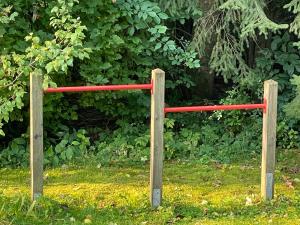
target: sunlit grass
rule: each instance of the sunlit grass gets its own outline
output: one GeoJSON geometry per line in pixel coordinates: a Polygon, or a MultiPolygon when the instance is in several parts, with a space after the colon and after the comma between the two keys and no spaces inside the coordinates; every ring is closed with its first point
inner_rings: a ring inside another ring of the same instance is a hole
{"type": "Polygon", "coordinates": [[[30,174],[28,169],[0,169],[0,224],[111,224],[210,224],[300,224],[300,199],[299,195],[300,185],[297,181],[300,177],[299,172],[292,170],[299,167],[300,158],[298,153],[294,153],[291,161],[288,156],[281,157],[276,172],[276,195],[274,201],[267,203],[260,202],[260,170],[258,162],[251,163],[224,165],[213,163],[206,165],[195,162],[165,163],[164,172],[163,206],[156,210],[151,209],[149,202],[149,166],[131,166],[117,165],[99,168],[95,165],[85,166],[71,166],[53,169],[46,169],[45,174],[45,182],[44,197],[33,206],[29,200],[30,186],[30,174]],[[287,185],[283,175],[293,182],[292,186],[287,185]]]}

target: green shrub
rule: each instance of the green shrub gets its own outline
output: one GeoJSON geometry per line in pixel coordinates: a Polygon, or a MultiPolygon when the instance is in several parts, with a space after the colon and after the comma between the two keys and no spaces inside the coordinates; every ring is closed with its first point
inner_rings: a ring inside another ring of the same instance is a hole
{"type": "Polygon", "coordinates": [[[45,157],[44,164],[51,166],[56,166],[76,161],[84,161],[90,153],[88,151],[90,148],[90,142],[89,137],[86,136],[86,131],[82,129],[78,131],[74,130],[70,133],[69,129],[65,129],[65,130],[57,133],[58,142],[55,146],[51,145],[45,151],[45,157]]]}
{"type": "Polygon", "coordinates": [[[278,147],[284,149],[291,149],[295,148],[300,147],[300,138],[299,131],[293,128],[294,126],[295,128],[295,123],[293,123],[293,120],[291,120],[283,119],[277,123],[277,137],[278,147]]]}
{"type": "MultiPolygon", "coordinates": [[[[193,85],[189,71],[200,66],[196,52],[189,48],[189,43],[184,40],[180,46],[173,40],[171,30],[164,25],[169,18],[154,1],[140,0],[120,0],[114,5],[111,0],[99,1],[79,1],[75,0],[43,1],[3,0],[0,5],[0,136],[4,136],[6,132],[10,132],[7,138],[1,139],[1,148],[0,152],[1,158],[15,160],[15,166],[22,166],[16,161],[28,164],[27,155],[23,154],[23,147],[15,148],[10,154],[12,140],[21,134],[7,129],[14,122],[19,123],[25,133],[28,123],[28,113],[29,101],[28,96],[29,74],[34,71],[43,74],[45,88],[49,86],[96,85],[104,84],[149,83],[152,69],[159,67],[167,72],[167,88],[188,87],[193,85]]],[[[109,118],[115,122],[120,118],[129,123],[133,121],[144,122],[149,116],[149,92],[138,91],[124,92],[84,93],[80,95],[68,94],[58,94],[44,95],[44,128],[46,165],[57,165],[72,160],[76,155],[78,146],[71,142],[75,132],[66,131],[65,136],[57,137],[58,127],[71,121],[78,120],[78,112],[90,107],[96,108],[103,118],[109,118]]],[[[12,165],[12,160],[6,163],[12,165]]],[[[23,146],[27,150],[27,145],[23,146]]]]}
{"type": "Polygon", "coordinates": [[[287,114],[290,118],[293,118],[300,121],[300,76],[294,76],[291,82],[296,88],[295,93],[296,96],[295,97],[291,102],[287,104],[285,110],[287,114]]]}
{"type": "MultiPolygon", "coordinates": [[[[1,34],[0,51],[1,55],[0,74],[0,135],[4,135],[3,126],[15,120],[22,122],[27,113],[26,109],[28,105],[27,96],[29,73],[36,70],[44,75],[44,87],[48,86],[95,85],[110,83],[114,84],[135,83],[149,83],[151,70],[159,66],[166,71],[169,87],[174,88],[178,86],[190,86],[192,82],[187,70],[200,67],[195,51],[189,49],[188,43],[180,46],[172,39],[170,31],[164,24],[168,17],[155,2],[140,0],[121,0],[114,4],[109,0],[101,1],[86,1],[66,0],[39,2],[18,0],[13,3],[9,0],[0,3],[4,10],[0,15],[1,21],[1,34]],[[15,49],[15,45],[20,47],[15,49]]],[[[147,109],[149,105],[149,95],[140,91],[132,93],[125,92],[89,93],[83,94],[74,101],[73,95],[45,95],[45,108],[52,109],[45,112],[45,129],[52,129],[65,120],[76,120],[76,108],[94,107],[105,115],[115,118],[122,117],[129,120],[144,119],[148,117],[147,109]],[[55,121],[48,119],[55,117],[55,121]]]]}
{"type": "MultiPolygon", "coordinates": [[[[88,151],[93,149],[90,145],[90,141],[85,130],[75,130],[71,131],[66,127],[62,127],[61,131],[59,131],[55,137],[49,138],[49,140],[45,142],[44,157],[44,166],[57,166],[74,162],[82,162],[89,157],[93,153],[88,151]]],[[[0,167],[25,167],[29,166],[29,148],[28,137],[24,137],[20,138],[16,138],[12,140],[7,148],[0,152],[0,167]]]]}
{"type": "Polygon", "coordinates": [[[0,153],[0,167],[25,167],[29,165],[29,144],[25,138],[23,137],[19,137],[21,138],[16,138],[10,142],[7,148],[3,149],[0,153]]]}

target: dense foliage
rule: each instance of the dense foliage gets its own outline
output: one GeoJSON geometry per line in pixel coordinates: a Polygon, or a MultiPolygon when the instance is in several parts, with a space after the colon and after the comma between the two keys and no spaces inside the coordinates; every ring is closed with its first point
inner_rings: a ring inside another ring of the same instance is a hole
{"type": "MultiPolygon", "coordinates": [[[[0,4],[0,166],[28,166],[28,82],[30,73],[40,73],[44,79],[44,86],[117,84],[134,83],[149,83],[152,68],[159,67],[166,71],[166,102],[171,105],[202,104],[230,104],[262,101],[262,82],[267,79],[274,79],[280,83],[278,130],[278,146],[282,148],[299,148],[300,94],[299,13],[300,2],[276,0],[271,1],[257,0],[216,0],[210,10],[206,12],[201,11],[202,1],[192,0],[153,1],[147,0],[88,1],[66,0],[51,1],[33,0],[3,0],[0,4]],[[211,76],[218,76],[223,79],[215,79],[216,89],[213,96],[199,96],[195,90],[204,88],[197,81],[203,74],[199,59],[209,60],[208,67],[211,76]],[[275,5],[271,13],[266,9],[275,5]]],[[[143,162],[149,160],[149,93],[141,91],[44,95],[45,164],[52,166],[93,157],[104,163],[115,160],[132,159],[143,162]]],[[[257,131],[261,126],[261,113],[257,111],[247,112],[234,111],[199,114],[170,115],[166,121],[165,144],[165,159],[186,158],[196,158],[206,161],[213,159],[221,161],[237,160],[244,156],[259,154],[261,137],[257,137],[257,131]]]]}
{"type": "MultiPolygon", "coordinates": [[[[278,143],[279,147],[288,148],[294,148],[299,146],[299,119],[296,115],[298,110],[297,105],[300,96],[292,84],[298,83],[292,77],[300,72],[300,57],[297,45],[298,41],[297,27],[298,27],[297,10],[299,6],[299,1],[268,1],[258,0],[252,1],[218,0],[206,14],[197,21],[193,43],[196,50],[197,48],[201,56],[209,57],[209,68],[217,75],[222,76],[225,82],[230,84],[232,89],[224,99],[227,103],[242,102],[248,102],[255,99],[259,102],[262,97],[262,84],[264,80],[271,79],[278,81],[279,85],[279,104],[278,143]],[[207,51],[207,46],[211,46],[211,50],[207,51]],[[267,8],[272,8],[272,12],[268,11],[267,8]],[[288,12],[292,10],[292,14],[288,12]],[[271,20],[272,17],[276,19],[271,20]],[[207,32],[200,32],[203,30],[207,32]]],[[[238,125],[243,117],[235,117],[234,123],[238,125]]],[[[232,115],[236,114],[234,111],[223,115],[232,115]]]]}

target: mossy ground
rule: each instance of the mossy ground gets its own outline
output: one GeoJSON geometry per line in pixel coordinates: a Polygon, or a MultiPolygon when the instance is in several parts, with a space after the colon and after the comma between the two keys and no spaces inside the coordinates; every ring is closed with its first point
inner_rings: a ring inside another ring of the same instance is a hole
{"type": "Polygon", "coordinates": [[[227,165],[215,163],[205,165],[195,162],[165,162],[164,173],[163,206],[155,210],[151,209],[149,202],[149,166],[133,166],[117,164],[112,166],[99,168],[95,165],[83,166],[71,166],[45,170],[45,184],[44,197],[33,205],[29,200],[30,174],[28,169],[0,169],[0,224],[105,224],[109,225],[142,224],[146,225],[171,224],[244,224],[300,224],[300,180],[300,153],[296,151],[286,155],[281,155],[276,172],[276,195],[273,201],[266,203],[260,201],[260,173],[259,162],[244,163],[227,165]]]}

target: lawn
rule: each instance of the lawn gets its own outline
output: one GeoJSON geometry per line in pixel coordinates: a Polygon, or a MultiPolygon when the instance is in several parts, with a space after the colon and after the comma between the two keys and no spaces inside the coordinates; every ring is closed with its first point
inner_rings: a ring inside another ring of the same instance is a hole
{"type": "Polygon", "coordinates": [[[260,201],[260,169],[258,160],[251,160],[251,163],[227,164],[211,163],[206,165],[195,162],[166,162],[164,168],[163,205],[155,210],[150,208],[149,199],[149,165],[139,165],[118,164],[100,167],[92,163],[88,166],[65,166],[58,168],[45,170],[45,184],[44,197],[32,204],[29,200],[30,176],[28,169],[0,169],[0,224],[101,224],[114,225],[137,224],[141,225],[160,224],[196,224],[200,225],[225,224],[300,224],[300,151],[280,156],[276,172],[276,195],[273,201],[266,203],[260,201]]]}

